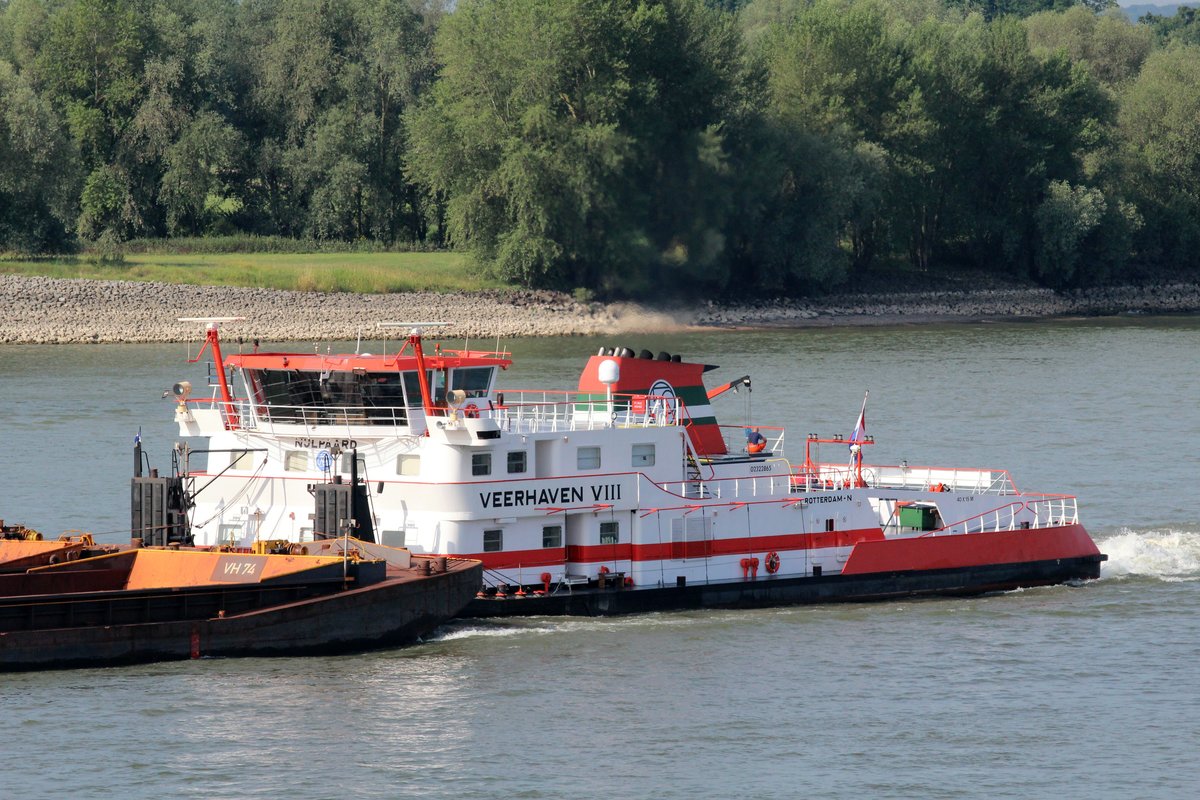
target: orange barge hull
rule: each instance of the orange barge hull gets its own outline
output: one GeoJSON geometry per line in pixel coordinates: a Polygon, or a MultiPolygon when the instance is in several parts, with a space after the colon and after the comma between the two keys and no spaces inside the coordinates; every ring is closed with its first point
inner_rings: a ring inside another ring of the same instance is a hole
{"type": "Polygon", "coordinates": [[[443,571],[400,570],[378,561],[324,563],[250,583],[216,582],[184,587],[116,588],[137,572],[119,559],[134,560],[128,551],[101,568],[86,561],[13,575],[0,575],[0,671],[97,666],[208,657],[318,655],[360,651],[412,643],[459,613],[474,596],[481,582],[481,565],[474,561],[449,561],[443,571]]]}

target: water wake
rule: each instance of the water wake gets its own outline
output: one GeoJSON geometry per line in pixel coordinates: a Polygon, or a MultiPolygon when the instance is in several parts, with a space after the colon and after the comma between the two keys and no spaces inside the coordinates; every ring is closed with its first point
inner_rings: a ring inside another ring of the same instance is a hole
{"type": "Polygon", "coordinates": [[[1166,581],[1183,581],[1200,580],[1200,532],[1175,529],[1136,531],[1126,528],[1120,532],[1098,542],[1098,547],[1110,557],[1102,566],[1101,577],[1106,578],[1130,576],[1150,577],[1166,581]]]}

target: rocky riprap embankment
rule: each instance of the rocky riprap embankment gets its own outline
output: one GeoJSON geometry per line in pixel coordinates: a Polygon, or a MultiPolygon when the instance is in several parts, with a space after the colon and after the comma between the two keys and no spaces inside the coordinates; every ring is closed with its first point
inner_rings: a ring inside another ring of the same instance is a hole
{"type": "Polygon", "coordinates": [[[852,325],[1011,319],[1072,316],[1092,316],[1134,313],[1192,313],[1200,311],[1200,283],[1170,283],[1165,285],[1104,287],[1060,294],[1045,288],[983,288],[976,290],[895,292],[829,295],[813,301],[769,300],[733,307],[710,305],[695,315],[699,324],[735,326],[804,326],[848,324],[852,325]]]}
{"type": "Polygon", "coordinates": [[[1156,313],[1200,311],[1200,284],[1183,283],[1146,287],[1110,287],[1063,295],[1039,288],[982,288],[970,291],[894,291],[829,296],[810,301],[764,300],[738,305],[705,304],[666,311],[633,304],[582,303],[557,292],[528,292],[465,294],[413,293],[382,295],[327,294],[228,287],[203,287],[116,281],[70,280],[0,274],[1,343],[160,342],[194,340],[199,333],[197,324],[177,322],[178,317],[238,316],[247,318],[227,335],[272,341],[376,338],[375,323],[382,321],[449,323],[438,331],[443,336],[476,338],[653,332],[701,327],[799,326],[1019,318],[1135,312],[1156,313]]]}
{"type": "Polygon", "coordinates": [[[0,305],[6,310],[0,328],[0,343],[157,342],[195,340],[200,329],[196,323],[178,323],[178,317],[246,317],[246,321],[230,328],[230,335],[277,341],[314,339],[353,339],[360,335],[375,338],[376,322],[449,322],[438,332],[457,337],[536,336],[609,331],[618,325],[613,312],[599,304],[581,304],[555,293],[467,294],[412,293],[381,295],[328,294],[231,287],[204,287],[118,281],[70,280],[0,274],[0,305]]]}

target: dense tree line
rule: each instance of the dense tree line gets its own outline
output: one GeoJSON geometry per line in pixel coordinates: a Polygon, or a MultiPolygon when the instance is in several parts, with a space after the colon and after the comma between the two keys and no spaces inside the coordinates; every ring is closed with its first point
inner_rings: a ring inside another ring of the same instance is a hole
{"type": "Polygon", "coordinates": [[[1131,22],[1104,0],[237,0],[0,0],[0,250],[50,252],[140,238],[234,234],[467,249],[480,266],[522,284],[635,295],[655,291],[804,291],[837,285],[868,271],[980,269],[1030,277],[1055,288],[1189,268],[1200,241],[1200,21],[1193,10],[1131,22]]]}

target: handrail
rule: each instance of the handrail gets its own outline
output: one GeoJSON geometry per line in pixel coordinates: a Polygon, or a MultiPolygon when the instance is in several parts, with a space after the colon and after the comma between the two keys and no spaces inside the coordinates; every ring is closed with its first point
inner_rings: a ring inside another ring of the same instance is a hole
{"type": "Polygon", "coordinates": [[[1003,530],[1015,530],[1022,527],[1038,529],[1078,523],[1077,497],[1066,495],[1047,495],[1039,499],[1013,502],[943,526],[932,531],[924,532],[921,537],[957,533],[955,529],[961,527],[961,533],[997,532],[1003,530]],[[994,518],[995,524],[989,527],[983,524],[989,518],[994,518]],[[980,524],[978,528],[973,530],[969,523],[978,520],[980,524]]]}

